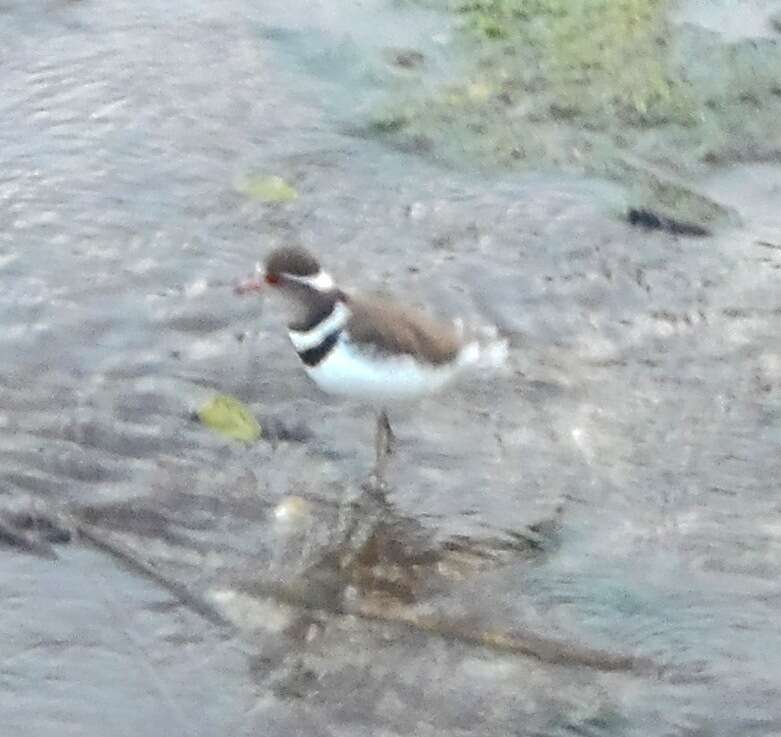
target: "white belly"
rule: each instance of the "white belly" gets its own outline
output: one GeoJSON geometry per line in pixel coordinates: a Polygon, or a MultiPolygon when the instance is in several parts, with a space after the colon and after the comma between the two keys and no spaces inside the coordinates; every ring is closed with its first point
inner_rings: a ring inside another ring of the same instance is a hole
{"type": "Polygon", "coordinates": [[[322,390],[329,394],[343,395],[370,400],[398,400],[411,399],[435,392],[441,388],[456,375],[459,368],[457,364],[441,366],[419,364],[410,356],[392,357],[381,355],[369,355],[356,350],[353,344],[341,339],[318,365],[311,367],[305,366],[307,373],[322,390]]]}

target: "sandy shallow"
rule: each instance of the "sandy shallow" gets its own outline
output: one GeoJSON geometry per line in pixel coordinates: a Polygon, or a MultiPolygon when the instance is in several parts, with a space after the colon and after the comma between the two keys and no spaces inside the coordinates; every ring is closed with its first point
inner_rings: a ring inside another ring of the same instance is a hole
{"type": "Polygon", "coordinates": [[[726,165],[702,174],[697,187],[740,213],[740,224],[690,239],[632,228],[616,216],[625,193],[617,184],[556,174],[473,173],[355,135],[350,117],[388,89],[398,48],[434,48],[447,42],[447,20],[430,11],[363,5],[268,8],[240,1],[197,4],[116,3],[105,13],[88,3],[3,5],[0,166],[0,483],[2,519],[41,547],[2,535],[1,706],[7,735],[179,734],[769,735],[781,730],[781,638],[777,625],[781,540],[777,484],[781,430],[780,168],[772,162],[726,165]],[[306,380],[274,314],[257,301],[236,298],[231,287],[271,247],[292,241],[312,247],[347,286],[386,290],[478,324],[495,324],[511,343],[507,372],[480,376],[392,417],[400,443],[386,499],[361,490],[372,460],[370,409],[324,398],[306,380]],[[215,393],[233,394],[253,408],[267,438],[250,446],[225,440],[190,419],[193,411],[215,393]],[[661,670],[590,668],[573,655],[554,664],[501,647],[513,632],[653,663],[661,670]],[[191,595],[191,600],[75,533],[79,524],[98,530],[191,595]],[[271,205],[245,195],[237,181],[279,175],[298,190],[295,201],[271,205]],[[46,551],[47,531],[25,529],[24,521],[49,519],[74,534],[46,551]]]}

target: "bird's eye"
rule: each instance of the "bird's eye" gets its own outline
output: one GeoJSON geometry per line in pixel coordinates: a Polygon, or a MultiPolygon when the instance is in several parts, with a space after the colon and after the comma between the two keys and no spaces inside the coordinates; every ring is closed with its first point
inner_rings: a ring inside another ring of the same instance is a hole
{"type": "Polygon", "coordinates": [[[266,274],[265,281],[270,285],[274,285],[278,284],[279,280],[279,275],[271,273],[266,274]]]}

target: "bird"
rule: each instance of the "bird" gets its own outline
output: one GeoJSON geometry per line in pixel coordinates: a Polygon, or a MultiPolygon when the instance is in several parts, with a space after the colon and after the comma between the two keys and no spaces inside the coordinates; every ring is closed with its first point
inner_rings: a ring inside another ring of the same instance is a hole
{"type": "Polygon", "coordinates": [[[268,292],[282,297],[288,312],[287,333],[307,375],[324,393],[366,401],[378,409],[375,437],[374,480],[383,483],[387,458],[392,451],[394,439],[386,408],[388,404],[434,394],[470,368],[499,368],[507,358],[507,342],[492,334],[489,339],[469,336],[458,321],[438,320],[414,306],[382,296],[343,291],[310,251],[296,246],[283,246],[272,251],[252,277],[237,284],[236,293],[268,292]]]}

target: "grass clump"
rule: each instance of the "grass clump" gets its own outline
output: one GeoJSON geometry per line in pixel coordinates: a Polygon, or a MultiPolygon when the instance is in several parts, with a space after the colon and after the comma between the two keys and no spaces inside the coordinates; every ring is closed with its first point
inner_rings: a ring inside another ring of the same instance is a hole
{"type": "Polygon", "coordinates": [[[657,210],[668,217],[708,226],[733,220],[734,214],[697,191],[695,180],[709,167],[742,161],[777,160],[781,154],[781,47],[775,39],[747,39],[730,43],[709,31],[692,25],[675,25],[666,18],[672,0],[414,0],[453,13],[458,31],[447,51],[457,59],[447,80],[425,84],[417,80],[394,92],[375,112],[370,129],[395,145],[453,164],[475,166],[485,171],[525,168],[558,169],[611,179],[627,186],[633,204],[657,210]]]}
{"type": "MultiPolygon", "coordinates": [[[[646,124],[671,119],[685,123],[692,113],[685,86],[670,69],[666,52],[667,23],[664,15],[669,0],[471,0],[457,3],[453,8],[472,37],[488,46],[502,41],[501,65],[513,67],[512,58],[537,72],[537,86],[546,87],[555,97],[554,108],[569,115],[586,115],[595,123],[601,118],[617,115],[634,124],[646,124]]],[[[493,52],[489,48],[484,57],[489,60],[493,52]]]]}

